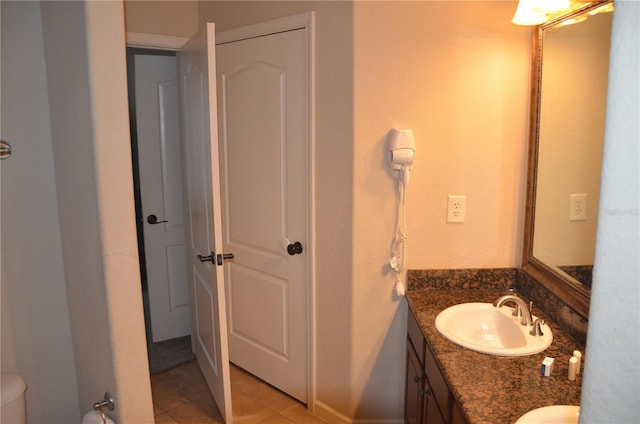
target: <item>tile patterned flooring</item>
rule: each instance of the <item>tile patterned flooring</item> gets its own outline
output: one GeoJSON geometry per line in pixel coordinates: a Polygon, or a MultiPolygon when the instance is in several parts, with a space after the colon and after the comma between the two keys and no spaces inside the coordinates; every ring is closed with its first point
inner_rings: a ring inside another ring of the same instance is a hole
{"type": "MultiPolygon", "coordinates": [[[[211,396],[205,381],[196,362],[192,361],[151,377],[152,392],[156,424],[194,424],[223,423],[220,413],[211,396]]],[[[231,387],[234,423],[267,424],[321,424],[326,422],[313,414],[302,404],[239,368],[231,364],[231,387]]]]}

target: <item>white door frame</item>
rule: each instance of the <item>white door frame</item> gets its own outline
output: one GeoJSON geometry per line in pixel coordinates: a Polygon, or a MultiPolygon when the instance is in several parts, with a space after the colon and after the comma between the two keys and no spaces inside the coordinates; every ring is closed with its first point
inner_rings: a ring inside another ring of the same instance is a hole
{"type": "MultiPolygon", "coordinates": [[[[309,127],[307,156],[307,164],[309,175],[307,204],[309,213],[309,239],[307,243],[308,261],[308,296],[307,300],[308,328],[308,354],[307,363],[308,391],[308,401],[307,408],[314,411],[316,401],[316,322],[315,299],[316,283],[315,250],[315,235],[316,223],[314,206],[315,202],[315,117],[315,34],[314,27],[315,15],[313,11],[225,31],[224,36],[216,39],[217,44],[279,32],[297,29],[305,29],[307,36],[308,47],[309,95],[308,115],[309,127]]],[[[152,49],[179,50],[188,39],[163,35],[127,32],[126,36],[127,46],[152,49]]]]}

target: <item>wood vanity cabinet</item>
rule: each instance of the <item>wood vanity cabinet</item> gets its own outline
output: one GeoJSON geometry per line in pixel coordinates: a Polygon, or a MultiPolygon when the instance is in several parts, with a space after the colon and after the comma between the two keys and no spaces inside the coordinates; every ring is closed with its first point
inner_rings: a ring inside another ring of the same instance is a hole
{"type": "Polygon", "coordinates": [[[410,424],[467,424],[441,372],[428,344],[425,339],[412,312],[409,311],[407,326],[405,393],[405,423],[410,424]]]}

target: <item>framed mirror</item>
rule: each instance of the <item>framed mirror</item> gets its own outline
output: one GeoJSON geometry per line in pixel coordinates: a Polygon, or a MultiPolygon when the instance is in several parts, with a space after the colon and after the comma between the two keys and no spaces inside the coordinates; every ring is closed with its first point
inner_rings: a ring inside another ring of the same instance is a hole
{"type": "Polygon", "coordinates": [[[591,282],[598,211],[600,178],[604,133],[611,24],[613,5],[612,0],[592,2],[584,2],[574,11],[558,17],[533,30],[531,116],[522,269],[538,281],[583,317],[588,318],[591,282]]]}

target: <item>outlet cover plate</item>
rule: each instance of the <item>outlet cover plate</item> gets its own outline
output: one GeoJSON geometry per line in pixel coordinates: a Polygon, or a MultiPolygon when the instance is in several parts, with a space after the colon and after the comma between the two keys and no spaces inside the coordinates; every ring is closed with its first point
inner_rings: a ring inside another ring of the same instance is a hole
{"type": "Polygon", "coordinates": [[[466,196],[462,195],[449,195],[447,205],[447,223],[464,223],[465,219],[466,207],[466,196]]]}
{"type": "Polygon", "coordinates": [[[578,194],[570,194],[570,202],[569,221],[583,221],[587,219],[587,193],[580,193],[578,194]]]}

